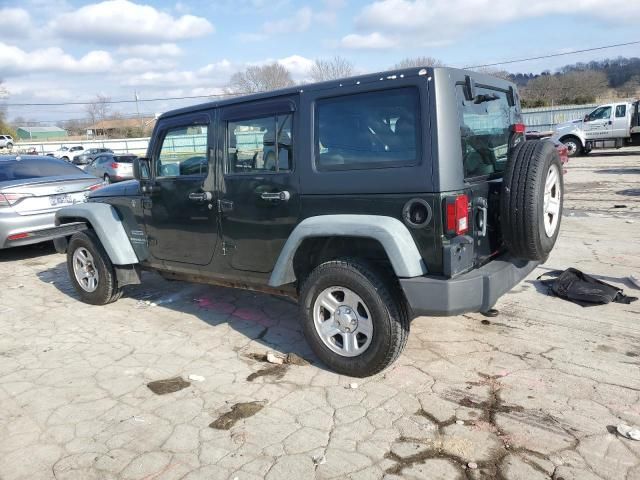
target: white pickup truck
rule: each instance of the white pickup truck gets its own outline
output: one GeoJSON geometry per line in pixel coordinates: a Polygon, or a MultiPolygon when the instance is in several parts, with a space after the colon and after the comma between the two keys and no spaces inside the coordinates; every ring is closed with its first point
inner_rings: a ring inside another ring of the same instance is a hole
{"type": "Polygon", "coordinates": [[[560,142],[567,146],[569,156],[576,156],[582,154],[588,154],[593,148],[620,148],[625,146],[640,145],[640,114],[639,109],[640,101],[633,102],[622,102],[600,105],[582,119],[572,121],[557,125],[551,138],[560,142]]]}

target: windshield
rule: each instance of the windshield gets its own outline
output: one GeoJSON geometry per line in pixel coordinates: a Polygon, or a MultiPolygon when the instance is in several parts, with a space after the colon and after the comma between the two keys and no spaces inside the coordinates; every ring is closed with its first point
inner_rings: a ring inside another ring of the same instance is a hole
{"type": "Polygon", "coordinates": [[[0,162],[0,181],[5,181],[31,179],[55,176],[77,176],[84,172],[73,165],[63,161],[41,158],[43,159],[31,159],[15,160],[0,162]]]}
{"type": "Polygon", "coordinates": [[[464,93],[464,85],[458,85],[457,90],[464,169],[466,178],[490,175],[502,172],[506,166],[510,143],[512,136],[512,125],[521,122],[518,109],[510,104],[507,93],[500,90],[481,87],[476,87],[476,97],[472,100],[466,100],[464,93]]]}

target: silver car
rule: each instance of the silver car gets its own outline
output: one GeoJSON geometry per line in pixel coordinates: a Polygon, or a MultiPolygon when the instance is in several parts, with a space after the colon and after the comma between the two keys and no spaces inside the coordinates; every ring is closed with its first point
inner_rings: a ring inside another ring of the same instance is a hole
{"type": "Polygon", "coordinates": [[[134,155],[116,155],[107,153],[99,155],[83,170],[88,173],[104,180],[104,183],[111,183],[120,181],[133,179],[133,160],[137,157],[134,155]]]}
{"type": "Polygon", "coordinates": [[[85,201],[89,192],[98,188],[102,185],[101,181],[63,160],[45,156],[25,156],[5,155],[0,157],[0,249],[42,242],[60,236],[50,230],[55,228],[54,220],[55,212],[62,207],[85,201]]]}

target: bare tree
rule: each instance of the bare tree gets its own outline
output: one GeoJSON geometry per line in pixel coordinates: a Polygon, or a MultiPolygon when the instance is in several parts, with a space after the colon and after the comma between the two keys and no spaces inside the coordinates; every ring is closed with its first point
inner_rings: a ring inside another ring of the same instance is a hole
{"type": "Polygon", "coordinates": [[[316,82],[326,81],[348,77],[353,75],[354,71],[354,66],[352,62],[340,56],[335,56],[331,59],[316,59],[310,73],[312,80],[316,82]]]}
{"type": "Polygon", "coordinates": [[[574,71],[566,74],[542,75],[530,81],[522,91],[523,103],[527,106],[543,106],[563,104],[583,104],[595,102],[608,91],[608,82],[605,72],[590,70],[574,71]]]}
{"type": "Polygon", "coordinates": [[[437,67],[446,66],[443,62],[433,57],[425,56],[420,56],[418,57],[410,58],[408,57],[403,59],[392,67],[392,69],[402,69],[416,67],[437,67]]]}
{"type": "Polygon", "coordinates": [[[489,75],[506,80],[510,80],[511,81],[513,77],[511,73],[505,70],[502,70],[490,67],[482,67],[474,70],[477,72],[489,75]]]}
{"type": "Polygon", "coordinates": [[[231,78],[227,89],[229,93],[252,93],[269,91],[294,85],[290,72],[282,65],[274,62],[274,63],[262,66],[250,66],[245,71],[235,73],[231,78]]]}
{"type": "Polygon", "coordinates": [[[111,98],[105,95],[97,94],[94,100],[90,103],[85,106],[85,110],[91,125],[93,125],[100,121],[104,120],[109,112],[110,106],[111,98]]]}

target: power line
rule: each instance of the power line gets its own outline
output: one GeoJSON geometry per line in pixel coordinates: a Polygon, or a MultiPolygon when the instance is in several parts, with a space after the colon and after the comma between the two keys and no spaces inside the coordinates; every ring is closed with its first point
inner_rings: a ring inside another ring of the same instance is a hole
{"type": "MultiPolygon", "coordinates": [[[[482,68],[545,59],[596,51],[613,48],[640,44],[640,40],[628,42],[589,48],[570,51],[566,52],[529,57],[486,64],[466,66],[462,68],[469,69],[482,68]]],[[[256,92],[238,92],[234,93],[225,93],[217,94],[153,98],[147,99],[129,99],[113,100],[103,103],[114,104],[124,104],[140,102],[149,102],[168,101],[227,97],[254,93],[256,92]]],[[[2,106],[56,106],[79,105],[87,105],[95,103],[95,101],[88,101],[84,102],[65,102],[43,103],[3,103],[2,106]]]]}
{"type": "Polygon", "coordinates": [[[640,39],[639,41],[635,41],[591,48],[576,50],[560,53],[543,55],[534,57],[530,57],[519,59],[510,60],[482,65],[477,65],[462,67],[468,69],[480,68],[503,65],[537,60],[557,57],[570,55],[601,50],[625,46],[640,44],[640,39]]]}

